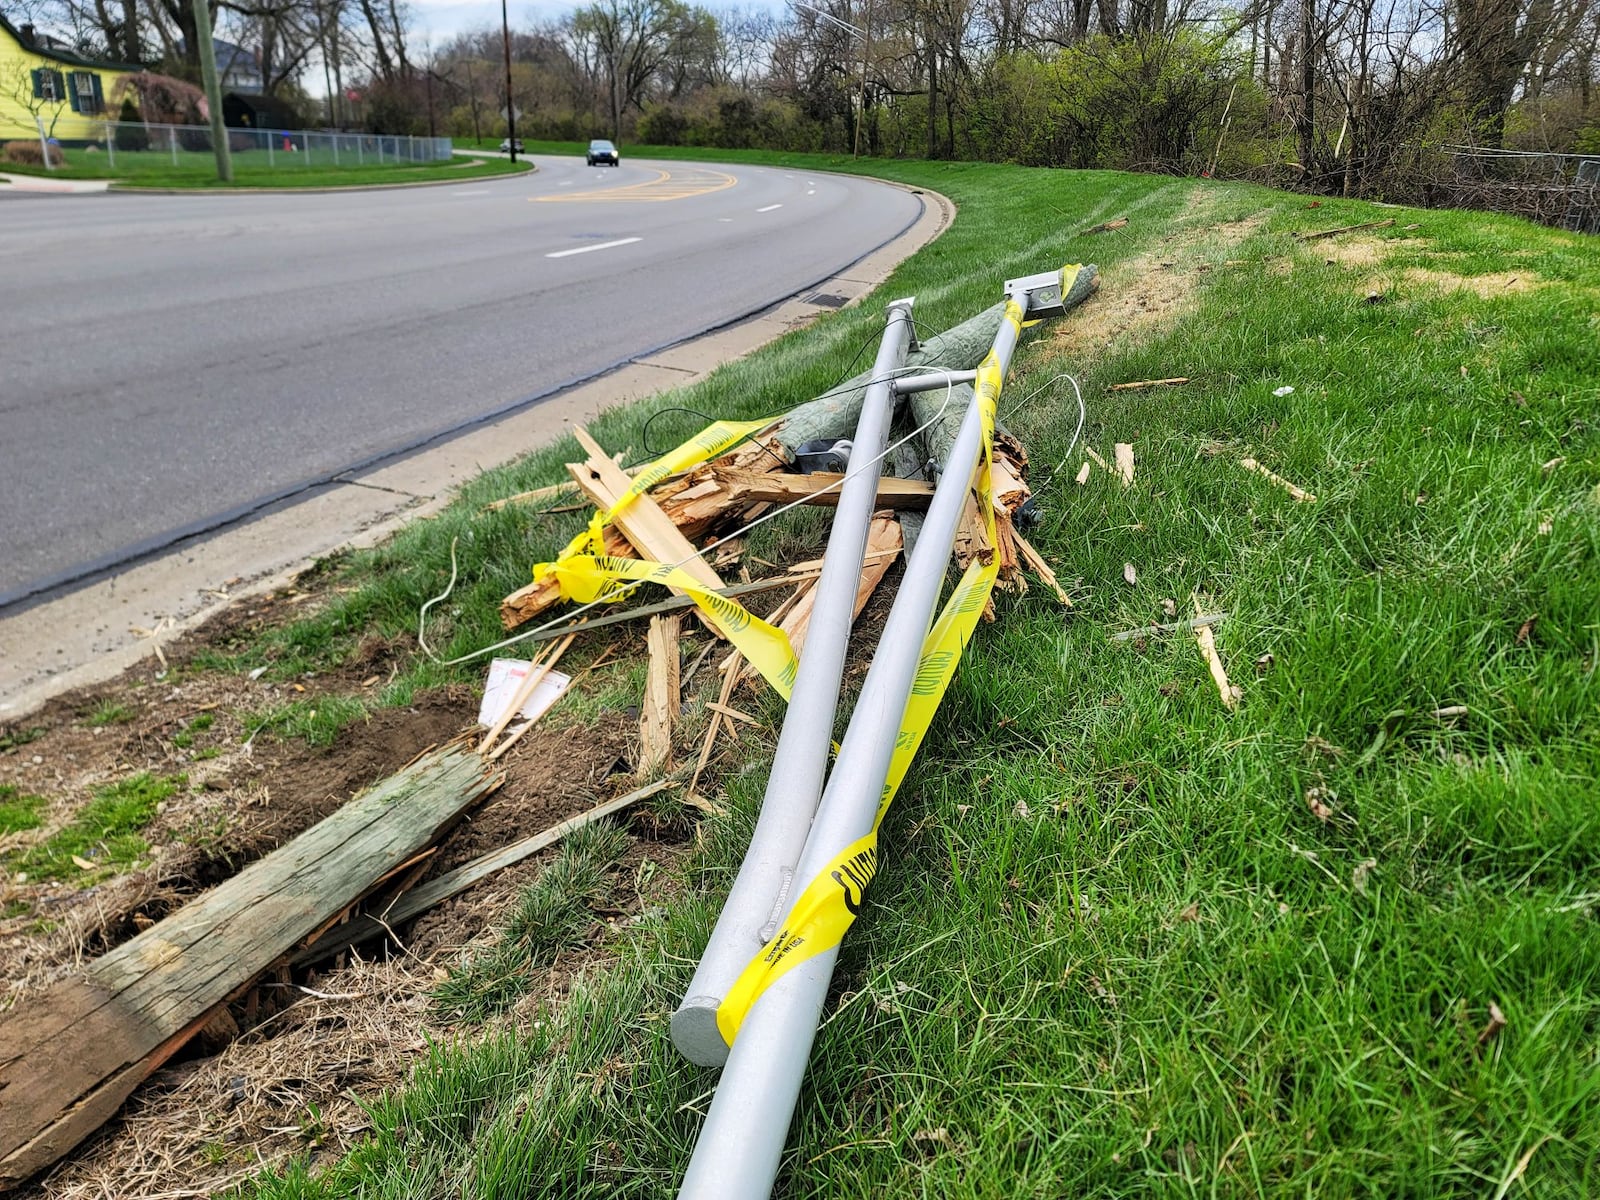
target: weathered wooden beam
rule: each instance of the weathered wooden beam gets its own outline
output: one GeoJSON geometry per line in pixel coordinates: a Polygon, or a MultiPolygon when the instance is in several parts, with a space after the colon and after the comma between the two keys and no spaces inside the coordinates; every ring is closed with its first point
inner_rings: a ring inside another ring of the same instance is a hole
{"type": "Polygon", "coordinates": [[[404,893],[377,915],[364,915],[329,930],[323,937],[295,954],[292,965],[304,965],[325,960],[350,947],[382,935],[505,868],[518,863],[556,843],[578,829],[619,812],[673,785],[670,780],[661,780],[594,807],[545,830],[484,855],[404,893]]]}
{"type": "Polygon", "coordinates": [[[476,755],[459,747],[427,754],[349,803],[311,829],[31,1001],[24,1001],[0,1021],[0,1191],[8,1190],[59,1159],[116,1112],[133,1089],[187,1042],[223,1004],[249,987],[259,975],[439,837],[465,810],[500,784],[476,755]]]}

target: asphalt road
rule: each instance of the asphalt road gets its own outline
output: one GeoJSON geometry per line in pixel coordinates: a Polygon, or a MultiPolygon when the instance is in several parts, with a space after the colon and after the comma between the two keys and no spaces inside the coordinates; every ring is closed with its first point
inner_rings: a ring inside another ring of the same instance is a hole
{"type": "Polygon", "coordinates": [[[339,194],[8,196],[0,209],[0,557],[0,609],[114,566],[507,408],[769,305],[834,273],[906,228],[921,211],[917,197],[867,181],[754,167],[626,163],[618,170],[541,157],[537,174],[441,187],[339,194]]]}

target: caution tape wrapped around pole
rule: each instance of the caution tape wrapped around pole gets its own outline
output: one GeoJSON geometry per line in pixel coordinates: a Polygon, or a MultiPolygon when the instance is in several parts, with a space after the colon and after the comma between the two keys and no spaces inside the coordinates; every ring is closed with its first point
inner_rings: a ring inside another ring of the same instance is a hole
{"type": "MultiPolygon", "coordinates": [[[[783,928],[745,968],[717,1011],[717,1022],[726,1042],[731,1046],[749,1010],[772,984],[795,966],[839,944],[860,911],[864,892],[876,874],[878,862],[877,841],[879,827],[927,731],[998,577],[998,554],[991,554],[988,562],[972,560],[925,639],[907,706],[897,736],[872,830],[839,852],[807,885],[792,906],[783,928]]],[[[993,439],[998,399],[1003,383],[1004,366],[992,349],[978,370],[973,396],[982,421],[981,452],[975,485],[990,548],[998,546],[991,477],[993,439]]],[[[1025,311],[1014,299],[1007,306],[1003,319],[1019,332],[1025,311]]]]}

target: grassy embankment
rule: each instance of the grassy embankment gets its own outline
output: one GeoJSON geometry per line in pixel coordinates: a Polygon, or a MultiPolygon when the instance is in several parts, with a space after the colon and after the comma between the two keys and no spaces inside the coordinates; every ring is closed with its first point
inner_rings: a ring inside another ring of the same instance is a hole
{"type": "MultiPolygon", "coordinates": [[[[938,329],[991,303],[1007,275],[1085,259],[1108,269],[1102,296],[1025,344],[1000,411],[1031,449],[1044,519],[1035,541],[1078,595],[1070,614],[1041,589],[1000,600],[1000,622],[980,629],[884,832],[885,867],[843,952],[779,1185],[781,1195],[1586,1196],[1600,1190],[1600,889],[1600,685],[1600,258],[1594,243],[1503,217],[1324,202],[1246,186],[991,166],[896,163],[862,168],[946,193],[961,206],[953,229],[898,270],[882,295],[916,294],[919,321],[938,329]],[[1110,642],[1195,597],[1231,615],[1215,636],[1243,699],[1226,712],[1189,637],[1110,642]],[[1062,370],[1083,383],[1089,446],[1134,443],[1138,477],[1128,489],[1102,470],[1073,485],[1082,453],[1066,454],[1078,413],[1062,370]],[[1072,337],[1137,292],[1168,315],[1123,336],[1072,337]],[[1392,217],[1398,224],[1347,241],[1295,242],[1291,233],[1392,217]],[[1304,504],[1237,464],[1247,454],[1316,495],[1304,504]],[[1108,393],[1115,381],[1193,376],[1183,389],[1108,393]],[[1110,236],[1075,233],[1121,214],[1132,223],[1110,236]]],[[[671,1195],[716,1079],[675,1056],[665,1026],[749,833],[764,774],[755,769],[727,781],[728,817],[707,817],[694,868],[673,910],[608,938],[615,956],[534,1027],[436,1048],[405,1091],[374,1106],[369,1144],[316,1174],[296,1166],[244,1190],[257,1197],[671,1195]]],[[[558,478],[570,441],[482,477],[446,513],[347,563],[333,607],[240,655],[287,673],[340,658],[368,631],[406,637],[460,538],[463,576],[437,639],[458,654],[496,637],[495,602],[577,527],[577,515],[479,514],[483,501],[558,478]]],[[[641,449],[643,418],[671,403],[738,417],[778,411],[833,384],[879,324],[874,303],[832,317],[686,390],[606,415],[593,428],[607,447],[641,449]]],[[[390,703],[460,673],[417,663],[384,693],[390,703]]],[[[672,413],[650,432],[659,448],[701,423],[672,413]]],[[[849,160],[785,158],[785,163],[847,169],[849,160]]]]}
{"type": "Polygon", "coordinates": [[[213,154],[179,151],[176,164],[167,152],[118,153],[114,167],[103,153],[91,155],[82,150],[68,150],[66,164],[50,172],[41,167],[0,163],[0,171],[69,180],[114,180],[118,186],[129,188],[193,189],[343,187],[448,180],[469,180],[530,170],[527,164],[491,159],[458,159],[443,163],[369,164],[318,162],[308,166],[294,160],[301,157],[278,152],[271,166],[262,150],[235,153],[233,185],[217,181],[213,154]]]}

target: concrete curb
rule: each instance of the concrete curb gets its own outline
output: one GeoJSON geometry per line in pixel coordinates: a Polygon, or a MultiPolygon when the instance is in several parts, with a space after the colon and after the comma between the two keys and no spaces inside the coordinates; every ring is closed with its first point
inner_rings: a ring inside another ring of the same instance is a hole
{"type": "Polygon", "coordinates": [[[131,630],[160,628],[163,641],[193,630],[232,604],[283,586],[316,560],[336,551],[373,546],[418,518],[439,512],[462,484],[559,436],[571,426],[616,405],[686,385],[831,311],[858,304],[904,261],[949,228],[957,209],[940,193],[887,181],[878,181],[923,197],[922,214],[900,234],[829,277],[763,310],[697,337],[633,358],[553,397],[534,400],[507,415],[469,428],[448,440],[276,505],[214,533],[199,534],[156,557],[137,562],[114,575],[0,620],[0,722],[19,719],[65,691],[103,681],[153,655],[152,640],[131,630]]]}

